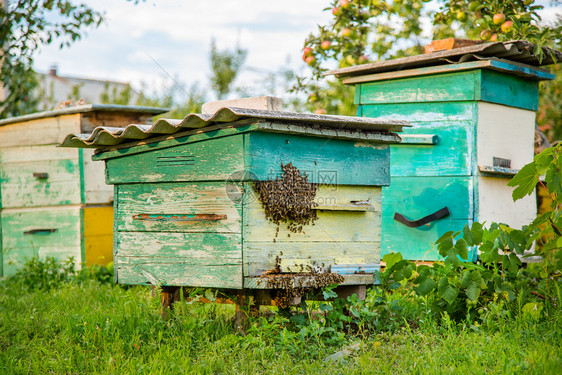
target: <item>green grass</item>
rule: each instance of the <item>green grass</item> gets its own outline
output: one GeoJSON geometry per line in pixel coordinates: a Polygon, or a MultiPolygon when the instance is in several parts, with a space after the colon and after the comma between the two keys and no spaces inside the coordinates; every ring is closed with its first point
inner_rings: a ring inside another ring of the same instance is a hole
{"type": "Polygon", "coordinates": [[[253,319],[247,336],[237,335],[233,329],[233,307],[226,305],[178,303],[170,319],[163,321],[158,313],[159,299],[151,296],[150,288],[136,287],[128,289],[92,281],[80,283],[63,284],[49,290],[29,290],[16,284],[0,283],[0,373],[145,373],[149,374],[192,373],[212,374],[217,373],[284,373],[291,374],[314,373],[330,374],[347,373],[472,373],[492,374],[517,373],[557,374],[562,366],[562,315],[559,311],[535,323],[520,319],[503,321],[493,329],[464,325],[456,325],[446,319],[439,324],[419,324],[424,328],[412,329],[405,323],[390,331],[365,332],[361,335],[346,335],[333,331],[315,319],[296,332],[284,317],[274,315],[253,319]],[[323,358],[355,343],[361,344],[359,350],[337,362],[324,362],[323,358]]]}

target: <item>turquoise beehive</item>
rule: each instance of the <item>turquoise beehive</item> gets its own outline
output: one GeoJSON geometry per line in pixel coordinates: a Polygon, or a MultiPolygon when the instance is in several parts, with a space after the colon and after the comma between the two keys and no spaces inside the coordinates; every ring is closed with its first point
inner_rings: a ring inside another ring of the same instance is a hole
{"type": "MultiPolygon", "coordinates": [[[[402,143],[391,146],[391,185],[383,188],[381,256],[391,252],[401,252],[405,258],[421,261],[430,261],[440,259],[434,243],[444,232],[461,230],[465,225],[474,222],[501,222],[517,227],[530,223],[536,215],[536,203],[534,195],[514,203],[511,196],[512,188],[507,186],[509,178],[533,158],[535,112],[538,108],[539,81],[553,79],[554,75],[538,67],[554,63],[550,53],[561,54],[550,50],[542,61],[533,54],[534,46],[524,41],[502,43],[490,43],[352,67],[331,72],[348,84],[356,85],[355,101],[358,106],[358,116],[407,120],[414,126],[404,130],[402,143]]],[[[476,251],[472,249],[468,260],[476,260],[476,251]]]]}

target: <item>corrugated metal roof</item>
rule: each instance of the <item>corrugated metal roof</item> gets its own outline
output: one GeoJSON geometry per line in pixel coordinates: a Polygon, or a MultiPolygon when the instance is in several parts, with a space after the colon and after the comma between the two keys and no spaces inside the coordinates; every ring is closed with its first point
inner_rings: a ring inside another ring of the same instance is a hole
{"type": "Polygon", "coordinates": [[[554,65],[555,61],[552,56],[553,54],[558,62],[562,60],[562,53],[553,49],[543,48],[547,55],[540,61],[534,53],[535,45],[526,41],[511,41],[509,42],[493,42],[458,48],[414,56],[349,67],[330,71],[325,74],[330,75],[334,75],[339,78],[407,69],[465,62],[490,58],[499,58],[534,66],[554,65]]]}
{"type": "Polygon", "coordinates": [[[214,125],[213,129],[222,124],[226,127],[239,120],[265,120],[278,123],[286,123],[311,126],[311,129],[315,127],[342,130],[356,130],[380,133],[399,132],[405,126],[409,126],[408,121],[396,120],[380,120],[372,118],[345,116],[309,114],[303,114],[292,112],[259,110],[229,107],[217,110],[213,115],[201,114],[189,114],[183,120],[175,119],[159,119],[152,125],[145,125],[131,124],[123,128],[103,127],[96,127],[91,134],[71,134],[67,136],[60,146],[65,147],[90,147],[101,148],[113,146],[138,140],[143,140],[164,135],[169,135],[191,129],[200,129],[214,125]]]}
{"type": "Polygon", "coordinates": [[[137,106],[117,105],[93,104],[86,104],[88,105],[83,105],[64,108],[56,110],[39,112],[21,116],[0,120],[0,126],[16,123],[39,119],[50,117],[80,113],[84,113],[97,111],[114,112],[144,113],[153,115],[157,115],[169,111],[169,108],[137,106]]]}

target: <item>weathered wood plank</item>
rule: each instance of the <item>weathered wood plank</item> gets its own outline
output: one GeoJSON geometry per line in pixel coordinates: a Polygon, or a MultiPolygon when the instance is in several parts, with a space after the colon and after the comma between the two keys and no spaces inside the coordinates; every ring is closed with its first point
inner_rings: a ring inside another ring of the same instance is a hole
{"type": "MultiPolygon", "coordinates": [[[[411,123],[426,122],[444,122],[471,121],[476,118],[476,103],[469,101],[461,101],[459,102],[424,102],[423,104],[417,103],[393,103],[370,105],[369,104],[361,105],[363,116],[372,117],[390,120],[405,120],[411,123]]],[[[404,128],[403,133],[407,133],[410,128],[404,128]]]]}
{"type": "Polygon", "coordinates": [[[201,182],[199,183],[166,183],[124,184],[118,185],[118,197],[116,217],[116,228],[121,231],[151,231],[184,232],[241,233],[241,203],[232,199],[232,194],[241,189],[242,184],[233,182],[227,186],[224,182],[201,182]],[[143,220],[133,219],[133,216],[140,214],[213,214],[226,215],[226,219],[214,221],[205,220],[201,221],[185,221],[143,220]]]}
{"type": "Polygon", "coordinates": [[[183,233],[123,232],[116,235],[115,262],[118,268],[118,282],[125,284],[160,284],[165,285],[235,288],[242,288],[242,264],[241,235],[231,234],[197,233],[199,234],[183,233]]]}
{"type": "Polygon", "coordinates": [[[433,213],[446,206],[450,212],[450,219],[472,219],[474,215],[473,210],[473,177],[453,177],[429,176],[427,177],[393,177],[391,186],[383,188],[382,201],[384,209],[382,215],[392,219],[396,211],[411,220],[416,220],[433,213]]]}
{"type": "Polygon", "coordinates": [[[357,265],[378,264],[380,260],[380,241],[374,242],[259,242],[245,242],[243,258],[244,270],[244,276],[256,276],[275,269],[278,263],[283,267],[283,272],[307,272],[307,266],[317,269],[327,270],[332,266],[340,264],[357,265]]]}
{"type": "Polygon", "coordinates": [[[94,151],[91,149],[82,149],[83,157],[84,181],[83,181],[85,200],[85,204],[105,204],[113,202],[113,186],[105,183],[105,163],[102,161],[94,161],[91,159],[94,151]]]}
{"type": "Polygon", "coordinates": [[[487,70],[481,71],[481,91],[477,97],[477,100],[482,100],[488,102],[500,104],[535,111],[538,109],[538,105],[539,93],[538,88],[539,82],[515,76],[487,70]]]}
{"type": "Polygon", "coordinates": [[[1,173],[2,207],[22,207],[79,204],[81,200],[81,193],[79,164],[77,159],[68,159],[56,160],[41,160],[22,162],[3,163],[1,173]]]}
{"type": "Polygon", "coordinates": [[[78,266],[81,262],[80,229],[80,206],[72,207],[52,207],[48,209],[37,209],[33,208],[12,210],[14,209],[3,210],[1,214],[1,224],[3,252],[3,268],[4,276],[12,274],[24,263],[26,258],[37,256],[41,258],[52,256],[62,260],[73,256],[78,266]]]}
{"type": "Polygon", "coordinates": [[[80,133],[80,114],[70,114],[61,116],[39,119],[26,122],[5,125],[0,127],[0,147],[14,147],[19,146],[59,144],[69,133],[80,133]]]}
{"type": "MultiPolygon", "coordinates": [[[[354,274],[350,275],[342,275],[345,280],[337,285],[372,285],[375,280],[375,276],[372,274],[354,274]]],[[[267,278],[261,277],[244,277],[244,288],[253,289],[274,289],[273,287],[268,285],[267,278]]],[[[311,286],[315,285],[314,277],[306,276],[294,276],[292,286],[290,287],[311,286]]]]}
{"type": "Polygon", "coordinates": [[[113,159],[107,159],[107,183],[115,183],[148,182],[209,181],[226,181],[235,172],[243,169],[243,138],[241,134],[232,136],[213,139],[206,142],[197,142],[113,159]]]}
{"type": "Polygon", "coordinates": [[[376,82],[362,84],[360,104],[390,103],[423,102],[460,101],[472,100],[476,100],[476,91],[480,73],[477,71],[462,71],[464,72],[439,74],[438,76],[429,76],[406,78],[376,82]]]}
{"type": "Polygon", "coordinates": [[[249,133],[249,144],[246,151],[249,164],[248,169],[256,180],[274,179],[281,174],[281,164],[291,163],[300,170],[307,173],[310,181],[317,183],[349,185],[387,185],[389,181],[389,145],[379,145],[368,142],[359,142],[282,134],[273,134],[258,132],[249,133]]]}

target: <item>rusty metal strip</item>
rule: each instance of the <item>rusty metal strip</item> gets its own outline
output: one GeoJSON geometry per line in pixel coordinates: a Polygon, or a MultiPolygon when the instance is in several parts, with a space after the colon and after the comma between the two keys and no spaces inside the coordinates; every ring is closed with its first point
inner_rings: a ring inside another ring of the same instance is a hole
{"type": "Polygon", "coordinates": [[[154,221],[216,221],[228,219],[226,214],[136,214],[131,216],[133,220],[154,221]]]}

